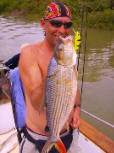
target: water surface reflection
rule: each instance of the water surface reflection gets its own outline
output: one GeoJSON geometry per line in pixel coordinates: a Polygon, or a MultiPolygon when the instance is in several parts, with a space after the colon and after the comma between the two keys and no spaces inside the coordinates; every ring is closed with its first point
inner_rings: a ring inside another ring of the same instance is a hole
{"type": "MultiPolygon", "coordinates": [[[[88,32],[87,50],[86,55],[85,74],[84,81],[84,85],[82,97],[82,107],[89,112],[113,124],[114,124],[114,117],[113,119],[114,113],[113,109],[114,107],[114,31],[105,31],[101,30],[89,29],[88,32]]],[[[17,20],[15,20],[12,18],[7,19],[0,17],[0,60],[3,60],[8,58],[19,52],[20,52],[20,46],[24,43],[34,43],[40,41],[44,38],[44,33],[39,23],[27,23],[23,21],[17,20]]],[[[113,129],[106,126],[89,117],[82,113],[82,117],[106,134],[112,138],[114,139],[114,134],[113,129]]],[[[83,63],[83,53],[81,53],[80,63],[79,70],[79,86],[81,86],[82,67],[83,63]]]]}
{"type": "Polygon", "coordinates": [[[44,36],[44,34],[42,29],[39,23],[25,23],[24,21],[16,20],[12,18],[6,19],[1,17],[0,20],[0,47],[1,45],[0,52],[0,60],[6,59],[19,52],[20,50],[20,46],[25,43],[34,43],[42,40],[44,36]]]}

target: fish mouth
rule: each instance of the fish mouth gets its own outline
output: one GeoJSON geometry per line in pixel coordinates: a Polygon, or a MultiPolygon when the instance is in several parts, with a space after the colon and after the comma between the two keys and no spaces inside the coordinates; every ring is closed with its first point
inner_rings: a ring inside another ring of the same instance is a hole
{"type": "Polygon", "coordinates": [[[61,35],[55,35],[53,36],[57,39],[59,39],[60,36],[61,38],[61,35]]]}
{"type": "Polygon", "coordinates": [[[58,39],[59,37],[63,37],[64,38],[68,36],[60,34],[55,34],[54,37],[58,39]]]}
{"type": "Polygon", "coordinates": [[[60,37],[64,37],[62,38],[66,37],[62,35],[54,35],[54,38],[56,42],[57,43],[60,37]]]}

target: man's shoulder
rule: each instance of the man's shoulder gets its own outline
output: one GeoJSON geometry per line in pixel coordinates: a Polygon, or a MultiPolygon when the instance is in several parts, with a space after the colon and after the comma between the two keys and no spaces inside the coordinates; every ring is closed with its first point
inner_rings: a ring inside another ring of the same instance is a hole
{"type": "Polygon", "coordinates": [[[29,57],[30,56],[28,55],[33,56],[37,53],[38,54],[40,46],[41,43],[37,43],[33,44],[25,44],[21,46],[21,55],[29,57]]]}

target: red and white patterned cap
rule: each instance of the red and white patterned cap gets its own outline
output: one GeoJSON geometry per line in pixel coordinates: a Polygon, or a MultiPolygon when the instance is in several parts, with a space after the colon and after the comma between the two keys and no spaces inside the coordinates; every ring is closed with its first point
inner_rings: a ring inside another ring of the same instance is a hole
{"type": "Polygon", "coordinates": [[[67,5],[60,2],[54,2],[50,3],[47,7],[44,15],[44,17],[45,20],[49,20],[57,17],[67,17],[72,18],[71,10],[70,9],[67,5]]]}

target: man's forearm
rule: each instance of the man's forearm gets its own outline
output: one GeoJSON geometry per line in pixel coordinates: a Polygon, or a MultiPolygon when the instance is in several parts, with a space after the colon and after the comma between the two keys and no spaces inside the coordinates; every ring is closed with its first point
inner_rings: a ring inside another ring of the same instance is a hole
{"type": "Polygon", "coordinates": [[[74,111],[76,111],[78,115],[80,115],[81,109],[80,94],[80,92],[78,88],[77,91],[74,107],[74,111]]]}
{"type": "Polygon", "coordinates": [[[78,88],[77,91],[75,101],[74,107],[76,108],[77,107],[81,107],[80,98],[80,92],[78,88]]]}

